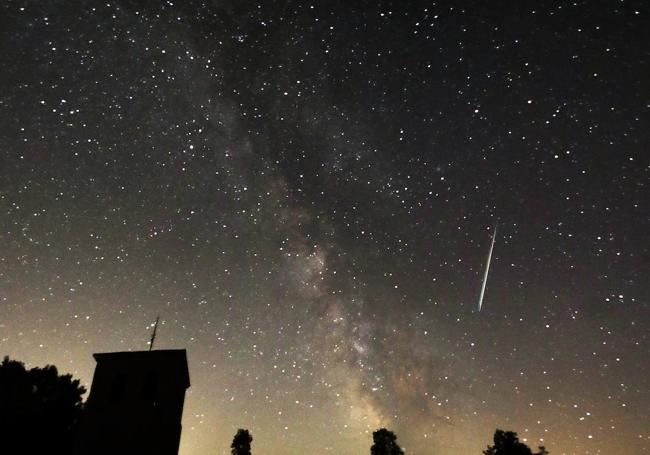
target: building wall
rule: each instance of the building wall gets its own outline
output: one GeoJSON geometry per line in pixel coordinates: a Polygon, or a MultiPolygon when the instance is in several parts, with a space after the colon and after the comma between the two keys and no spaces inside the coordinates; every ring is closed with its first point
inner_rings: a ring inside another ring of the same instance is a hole
{"type": "Polygon", "coordinates": [[[98,361],[75,449],[75,455],[136,454],[177,455],[181,432],[181,422],[185,391],[189,385],[186,360],[184,351],[154,351],[150,352],[104,354],[96,357],[98,361]]]}

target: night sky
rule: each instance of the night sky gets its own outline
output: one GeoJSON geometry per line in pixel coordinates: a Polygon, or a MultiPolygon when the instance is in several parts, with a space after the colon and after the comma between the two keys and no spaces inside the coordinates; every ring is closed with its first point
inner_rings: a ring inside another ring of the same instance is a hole
{"type": "Polygon", "coordinates": [[[481,454],[497,427],[516,431],[530,446],[545,445],[552,454],[650,454],[650,298],[649,273],[650,9],[645,1],[512,2],[320,1],[17,1],[0,4],[0,352],[34,367],[50,363],[90,384],[96,352],[147,349],[153,321],[160,315],[156,348],[187,348],[191,380],[184,413],[180,455],[226,454],[237,427],[253,432],[253,454],[368,454],[373,430],[386,425],[409,455],[481,454]],[[499,228],[481,313],[476,306],[495,223],[499,228]]]}

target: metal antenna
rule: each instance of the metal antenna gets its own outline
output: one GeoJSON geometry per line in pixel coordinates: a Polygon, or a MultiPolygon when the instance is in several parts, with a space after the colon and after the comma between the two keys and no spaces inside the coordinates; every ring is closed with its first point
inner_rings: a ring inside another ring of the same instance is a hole
{"type": "Polygon", "coordinates": [[[154,326],[150,342],[149,351],[151,351],[153,347],[156,336],[157,327],[159,322],[159,316],[157,316],[154,326]]]}

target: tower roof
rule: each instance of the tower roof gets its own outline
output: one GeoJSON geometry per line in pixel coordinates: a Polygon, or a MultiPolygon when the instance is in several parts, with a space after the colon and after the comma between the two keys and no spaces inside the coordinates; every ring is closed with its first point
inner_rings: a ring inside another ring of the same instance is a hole
{"type": "Polygon", "coordinates": [[[132,351],[113,352],[105,353],[96,353],[92,355],[98,363],[111,363],[115,362],[120,363],[155,364],[159,365],[166,364],[172,368],[180,368],[185,387],[187,389],[190,385],[189,372],[188,367],[186,349],[174,349],[172,350],[132,351]]]}

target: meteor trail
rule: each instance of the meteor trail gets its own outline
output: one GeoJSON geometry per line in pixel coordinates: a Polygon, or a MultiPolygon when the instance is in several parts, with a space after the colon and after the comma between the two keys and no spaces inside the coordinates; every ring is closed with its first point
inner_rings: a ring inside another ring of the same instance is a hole
{"type": "Polygon", "coordinates": [[[485,271],[483,278],[478,304],[478,311],[480,312],[486,287],[487,280],[490,266],[493,249],[495,242],[497,230],[497,224],[495,227],[491,244],[487,260],[485,271]]]}

